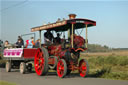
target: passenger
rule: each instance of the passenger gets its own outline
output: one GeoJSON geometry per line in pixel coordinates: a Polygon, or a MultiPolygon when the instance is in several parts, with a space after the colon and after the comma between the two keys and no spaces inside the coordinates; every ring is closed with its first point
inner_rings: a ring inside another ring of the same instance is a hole
{"type": "Polygon", "coordinates": [[[17,39],[19,40],[16,42],[16,47],[19,48],[23,48],[24,46],[21,39],[17,39]]]}
{"type": "Polygon", "coordinates": [[[24,46],[24,40],[20,37],[22,36],[18,36],[18,40],[17,41],[20,39],[23,46],[24,46]]]}
{"type": "Polygon", "coordinates": [[[7,40],[4,42],[4,48],[10,48],[11,46],[7,40]]]}
{"type": "Polygon", "coordinates": [[[35,46],[37,48],[41,47],[40,46],[40,44],[41,42],[39,38],[37,41],[36,39],[35,46]]]}
{"type": "Polygon", "coordinates": [[[29,40],[26,40],[26,46],[24,47],[28,48],[29,42],[29,40]]]}
{"type": "Polygon", "coordinates": [[[57,37],[55,39],[56,43],[59,44],[61,43],[61,40],[60,35],[61,34],[57,33],[57,37]]]}
{"type": "Polygon", "coordinates": [[[26,48],[33,48],[35,46],[34,39],[32,36],[30,40],[26,40],[26,48]]]}
{"type": "Polygon", "coordinates": [[[54,36],[52,34],[48,29],[47,32],[44,33],[45,41],[46,44],[52,44],[54,36]]]}
{"type": "Polygon", "coordinates": [[[34,39],[34,37],[31,37],[32,45],[35,46],[34,39]]]}

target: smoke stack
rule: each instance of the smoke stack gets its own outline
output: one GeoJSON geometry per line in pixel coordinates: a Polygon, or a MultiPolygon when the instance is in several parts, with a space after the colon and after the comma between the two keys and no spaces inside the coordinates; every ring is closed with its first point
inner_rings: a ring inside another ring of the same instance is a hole
{"type": "Polygon", "coordinates": [[[77,14],[69,14],[68,17],[69,15],[69,19],[75,19],[76,15],[77,14]]]}

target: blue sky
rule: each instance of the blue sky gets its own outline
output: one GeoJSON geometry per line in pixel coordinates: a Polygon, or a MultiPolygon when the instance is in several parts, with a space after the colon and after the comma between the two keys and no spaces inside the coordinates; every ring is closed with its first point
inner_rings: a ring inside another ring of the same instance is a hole
{"type": "MultiPolygon", "coordinates": [[[[89,43],[93,44],[97,44],[106,45],[110,47],[112,47],[119,48],[117,47],[124,48],[128,48],[128,10],[128,1],[117,0],[105,1],[107,0],[99,1],[95,0],[87,1],[88,0],[83,1],[75,0],[76,1],[66,0],[62,1],[50,0],[44,1],[46,0],[28,0],[25,2],[24,3],[25,0],[3,0],[0,2],[1,4],[1,9],[0,16],[1,20],[0,27],[0,39],[5,40],[3,41],[8,40],[12,43],[15,43],[17,39],[17,36],[23,34],[30,33],[30,28],[43,25],[43,24],[47,24],[49,22],[54,22],[59,18],[68,18],[68,14],[73,13],[77,14],[77,18],[85,18],[89,19],[94,20],[97,22],[97,26],[96,27],[92,27],[88,29],[88,35],[89,43]]],[[[38,37],[38,32],[36,32],[36,33],[38,37]]],[[[84,32],[82,34],[84,37],[84,32]]]]}

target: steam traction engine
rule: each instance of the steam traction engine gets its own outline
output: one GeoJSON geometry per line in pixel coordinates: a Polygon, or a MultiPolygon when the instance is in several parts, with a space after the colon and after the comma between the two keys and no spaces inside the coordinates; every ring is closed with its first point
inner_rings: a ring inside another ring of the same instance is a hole
{"type": "Polygon", "coordinates": [[[41,31],[44,30],[48,30],[53,32],[54,30],[57,34],[59,32],[63,33],[64,36],[63,37],[61,40],[61,44],[53,43],[49,45],[44,44],[40,45],[40,48],[38,48],[36,53],[35,55],[34,64],[35,70],[37,74],[37,75],[42,76],[40,75],[45,75],[48,71],[48,69],[53,69],[57,71],[57,75],[62,78],[69,74],[70,74],[71,71],[79,70],[80,76],[83,77],[87,76],[89,69],[88,63],[85,59],[81,59],[79,62],[80,54],[80,52],[82,52],[86,50],[87,48],[87,42],[88,44],[87,35],[87,27],[96,26],[96,22],[91,20],[79,18],[75,18],[76,15],[75,14],[71,14],[70,13],[69,18],[70,19],[61,21],[60,20],[54,23],[49,24],[37,27],[32,28],[31,30],[32,32],[37,31],[39,31],[40,37],[41,40],[41,31]],[[76,31],[79,29],[83,29],[86,28],[86,33],[85,31],[86,37],[85,35],[86,39],[85,39],[81,36],[80,35],[76,35],[75,32],[76,31]],[[65,39],[65,32],[68,32],[68,39],[65,39]]]}

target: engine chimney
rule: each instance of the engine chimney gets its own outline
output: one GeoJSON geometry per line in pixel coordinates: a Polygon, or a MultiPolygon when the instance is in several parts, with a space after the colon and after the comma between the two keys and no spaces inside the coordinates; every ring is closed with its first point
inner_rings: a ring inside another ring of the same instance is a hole
{"type": "Polygon", "coordinates": [[[77,14],[69,14],[68,17],[69,15],[69,19],[75,19],[76,15],[77,14]]]}

